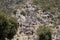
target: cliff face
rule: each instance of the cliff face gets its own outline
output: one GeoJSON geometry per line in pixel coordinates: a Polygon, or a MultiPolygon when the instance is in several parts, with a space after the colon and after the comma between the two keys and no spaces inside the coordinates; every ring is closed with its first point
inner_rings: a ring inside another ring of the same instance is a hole
{"type": "MultiPolygon", "coordinates": [[[[36,30],[40,25],[55,26],[53,25],[58,24],[59,25],[60,24],[59,19],[60,21],[60,15],[59,17],[60,14],[58,13],[53,14],[47,11],[43,10],[40,10],[42,9],[37,6],[32,4],[31,0],[27,1],[29,0],[4,0],[5,1],[1,1],[0,4],[2,8],[3,6],[2,10],[6,8],[6,10],[9,9],[7,10],[14,9],[18,6],[19,6],[19,8],[15,10],[17,11],[13,13],[12,16],[16,16],[19,23],[18,22],[19,29],[18,27],[18,32],[17,33],[12,40],[34,40],[36,37],[37,39],[36,30]],[[23,1],[24,3],[23,7],[20,6],[20,2],[22,2],[23,1]]],[[[57,32],[57,36],[58,34],[58,33],[55,27],[54,31],[57,32]]],[[[55,38],[53,35],[54,39],[55,40],[56,38],[55,39],[56,35],[55,34],[55,38]]],[[[59,27],[59,26],[58,25],[58,27],[59,27]]]]}
{"type": "MultiPolygon", "coordinates": [[[[16,39],[21,40],[35,40],[33,39],[37,38],[36,31],[37,28],[41,25],[54,26],[56,24],[60,25],[59,24],[60,22],[59,21],[60,19],[57,17],[59,17],[59,13],[57,13],[53,14],[47,11],[43,10],[40,10],[42,9],[37,6],[30,3],[32,1],[27,1],[24,6],[25,7],[20,8],[19,10],[19,7],[16,11],[16,13],[13,13],[13,16],[16,16],[18,20],[19,24],[18,22],[19,26],[18,31],[16,35],[14,36],[13,40],[18,40],[16,39]]],[[[53,30],[53,33],[57,33],[57,29],[55,28],[51,29],[53,30]]],[[[56,40],[56,34],[55,36],[53,35],[51,36],[55,39],[52,40],[56,40]]]]}

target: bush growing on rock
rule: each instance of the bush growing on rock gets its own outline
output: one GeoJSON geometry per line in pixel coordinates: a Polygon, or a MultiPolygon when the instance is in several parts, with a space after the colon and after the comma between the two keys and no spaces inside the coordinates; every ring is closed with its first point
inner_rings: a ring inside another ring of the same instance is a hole
{"type": "Polygon", "coordinates": [[[5,14],[6,13],[0,12],[0,40],[5,40],[5,38],[12,39],[15,34],[16,34],[17,30],[17,22],[16,18],[10,16],[5,14]]]}
{"type": "Polygon", "coordinates": [[[51,34],[52,36],[51,32],[51,29],[49,27],[45,26],[40,26],[37,30],[38,40],[52,40],[51,37],[52,39],[51,34]]]}

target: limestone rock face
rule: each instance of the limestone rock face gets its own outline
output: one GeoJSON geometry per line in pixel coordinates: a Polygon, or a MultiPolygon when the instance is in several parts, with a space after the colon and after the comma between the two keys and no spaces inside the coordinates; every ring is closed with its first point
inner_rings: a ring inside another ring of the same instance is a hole
{"type": "Polygon", "coordinates": [[[17,9],[17,11],[15,15],[17,17],[18,21],[19,22],[18,25],[19,25],[18,32],[17,32],[16,36],[14,36],[14,38],[12,40],[34,40],[35,38],[37,38],[37,35],[36,35],[36,30],[40,25],[44,25],[44,24],[49,26],[53,26],[53,23],[59,23],[57,22],[57,19],[54,19],[56,15],[52,14],[50,12],[42,10],[38,6],[35,5],[33,5],[27,1],[27,3],[25,3],[26,6],[24,6],[24,8],[21,8],[21,9],[17,9]],[[54,21],[54,20],[56,20],[54,21]],[[53,19],[53,20],[52,19],[53,19]],[[56,21],[56,22],[55,22],[56,21]]]}
{"type": "MultiPolygon", "coordinates": [[[[53,14],[45,10],[40,10],[42,9],[37,6],[32,4],[31,0],[25,0],[23,1],[24,3],[24,7],[23,7],[16,9],[16,14],[12,13],[14,14],[11,16],[16,16],[18,21],[18,25],[19,27],[17,33],[12,40],[33,40],[39,36],[36,35],[36,31],[37,29],[40,25],[44,25],[53,26],[54,24],[58,24],[59,25],[60,24],[59,20],[60,22],[60,14],[58,13],[53,14]],[[57,17],[58,17],[58,18],[57,19],[57,17]]],[[[22,1],[23,0],[19,1],[21,0],[4,0],[6,1],[1,1],[0,4],[1,6],[5,6],[5,7],[15,9],[16,7],[17,6],[21,5],[19,4],[20,5],[16,5],[22,1]],[[12,3],[12,5],[9,4],[12,3]]],[[[59,34],[60,36],[60,28],[56,29],[53,29],[54,32],[57,32],[57,35],[53,36],[54,37],[53,40],[57,40],[55,39],[60,40],[59,38],[60,38],[59,34]],[[56,36],[57,36],[57,37],[56,38],[56,36]]],[[[6,8],[2,8],[4,9],[6,8]]],[[[9,10],[9,9],[8,8],[8,10],[9,10]]]]}

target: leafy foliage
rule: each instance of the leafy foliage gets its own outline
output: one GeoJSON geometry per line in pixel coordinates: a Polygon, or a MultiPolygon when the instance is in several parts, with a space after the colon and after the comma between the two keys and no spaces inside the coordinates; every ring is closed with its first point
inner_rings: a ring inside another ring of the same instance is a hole
{"type": "Polygon", "coordinates": [[[17,22],[16,18],[10,17],[10,16],[5,14],[2,12],[0,12],[0,38],[1,40],[5,40],[5,38],[12,39],[15,34],[16,34],[17,30],[17,22]]]}
{"type": "Polygon", "coordinates": [[[47,26],[40,26],[37,30],[37,35],[39,36],[38,40],[52,40],[51,37],[51,29],[47,26]]]}

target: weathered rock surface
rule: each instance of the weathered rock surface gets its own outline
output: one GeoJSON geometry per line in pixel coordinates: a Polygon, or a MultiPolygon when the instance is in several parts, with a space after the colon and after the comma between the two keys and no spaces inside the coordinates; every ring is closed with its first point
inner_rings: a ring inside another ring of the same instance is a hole
{"type": "MultiPolygon", "coordinates": [[[[12,40],[34,40],[35,38],[37,38],[37,35],[36,35],[36,30],[40,25],[48,25],[48,26],[53,26],[54,24],[57,24],[60,25],[60,22],[59,22],[60,21],[60,14],[59,13],[52,14],[49,12],[45,10],[42,10],[38,6],[31,4],[32,3],[31,0],[24,0],[24,2],[25,4],[24,4],[24,7],[18,8],[18,9],[16,9],[16,13],[13,13],[13,15],[12,16],[16,16],[19,23],[18,23],[18,26],[19,26],[17,34],[14,37],[12,40]]],[[[8,8],[9,11],[9,8],[15,9],[16,8],[16,6],[19,6],[20,5],[19,3],[20,3],[22,0],[20,1],[20,0],[5,0],[5,1],[2,1],[0,3],[1,6],[6,6],[3,9],[8,8]],[[9,4],[13,3],[12,5],[9,4]],[[17,5],[18,3],[19,5],[17,5]],[[13,3],[14,2],[14,3],[13,3]]],[[[60,28],[57,29],[55,28],[55,29],[53,29],[54,32],[56,32],[57,35],[53,36],[53,38],[52,38],[53,40],[60,40],[60,28]]],[[[59,27],[59,26],[58,26],[59,27]]]]}
{"type": "MultiPolygon", "coordinates": [[[[19,24],[18,22],[19,26],[18,31],[16,35],[16,37],[15,35],[13,40],[33,40],[38,37],[37,36],[35,33],[36,33],[36,29],[41,25],[44,25],[53,26],[55,23],[58,24],[58,20],[55,18],[58,17],[56,14],[51,14],[50,12],[43,10],[41,10],[38,6],[34,5],[32,5],[28,0],[25,4],[25,6],[23,8],[17,9],[17,11],[15,15],[13,16],[16,16],[18,20],[19,24]]],[[[55,40],[54,38],[53,40],[55,40]]],[[[55,32],[55,29],[54,30],[55,32]]],[[[54,37],[55,39],[55,36],[54,37]]]]}

